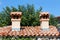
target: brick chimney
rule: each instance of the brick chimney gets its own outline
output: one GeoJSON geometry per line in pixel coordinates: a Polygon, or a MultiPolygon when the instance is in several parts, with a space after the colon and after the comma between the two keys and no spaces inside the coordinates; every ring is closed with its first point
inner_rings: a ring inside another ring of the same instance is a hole
{"type": "Polygon", "coordinates": [[[41,12],[40,15],[41,27],[42,30],[49,30],[49,13],[47,12],[41,12]]]}
{"type": "Polygon", "coordinates": [[[12,27],[12,31],[20,31],[20,25],[22,12],[11,12],[11,14],[9,15],[11,15],[12,27]]]}

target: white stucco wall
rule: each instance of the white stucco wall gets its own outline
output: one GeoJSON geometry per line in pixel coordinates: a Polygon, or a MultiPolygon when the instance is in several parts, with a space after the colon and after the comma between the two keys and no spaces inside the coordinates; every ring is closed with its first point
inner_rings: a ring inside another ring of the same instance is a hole
{"type": "Polygon", "coordinates": [[[20,20],[16,19],[17,20],[12,20],[12,31],[16,30],[14,31],[20,31],[20,20]]]}
{"type": "Polygon", "coordinates": [[[48,29],[49,27],[49,21],[42,21],[41,24],[41,28],[44,29],[48,29]]]}

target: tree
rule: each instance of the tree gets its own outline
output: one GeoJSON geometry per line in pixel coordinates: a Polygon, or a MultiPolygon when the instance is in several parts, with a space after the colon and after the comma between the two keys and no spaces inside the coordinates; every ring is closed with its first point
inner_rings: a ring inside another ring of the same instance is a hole
{"type": "MultiPolygon", "coordinates": [[[[42,12],[42,7],[38,8],[40,9],[35,10],[34,5],[29,5],[25,6],[21,5],[23,6],[19,5],[18,4],[18,8],[16,8],[12,6],[13,7],[8,7],[8,5],[5,9],[4,7],[2,12],[0,12],[0,26],[4,26],[11,25],[11,23],[10,12],[22,12],[21,25],[22,26],[35,26],[40,25],[40,20],[39,22],[40,18],[39,17],[40,13],[38,12],[42,12]]],[[[57,21],[53,15],[50,15],[50,22],[49,20],[50,24],[51,25],[57,26],[55,25],[57,25],[57,21]]]]}
{"type": "Polygon", "coordinates": [[[50,22],[49,20],[50,24],[51,25],[57,26],[57,24],[58,22],[54,15],[51,14],[50,17],[50,22]]]}
{"type": "Polygon", "coordinates": [[[39,25],[39,12],[40,12],[42,8],[38,9],[38,11],[35,11],[34,5],[29,5],[25,6],[21,5],[23,6],[19,5],[18,4],[18,8],[16,8],[12,6],[13,7],[8,7],[8,5],[5,9],[4,7],[2,13],[1,11],[2,17],[2,19],[0,19],[4,22],[0,22],[0,24],[4,24],[1,26],[11,25],[11,21],[10,14],[11,10],[13,12],[19,11],[17,12],[22,12],[22,16],[21,20],[22,18],[21,22],[21,26],[32,26],[39,25]]]}

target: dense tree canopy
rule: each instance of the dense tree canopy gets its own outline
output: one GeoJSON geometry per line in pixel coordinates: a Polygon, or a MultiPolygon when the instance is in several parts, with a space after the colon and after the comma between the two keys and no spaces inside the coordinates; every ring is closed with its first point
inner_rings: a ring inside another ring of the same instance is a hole
{"type": "MultiPolygon", "coordinates": [[[[22,26],[33,26],[40,25],[39,18],[39,14],[41,13],[38,13],[42,11],[42,7],[38,8],[40,9],[35,10],[34,5],[30,5],[24,6],[19,5],[18,8],[16,8],[12,6],[13,7],[8,7],[8,6],[2,9],[4,10],[1,12],[0,13],[0,26],[12,25],[11,24],[10,12],[18,12],[16,11],[21,12],[22,12],[21,25],[22,26]]],[[[55,20],[53,15],[52,14],[50,17],[50,25],[55,25],[55,27],[57,23],[56,18],[55,20]]]]}
{"type": "Polygon", "coordinates": [[[55,19],[55,16],[51,14],[50,15],[50,22],[49,20],[51,26],[52,25],[57,26],[58,22],[56,17],[55,19]]]}

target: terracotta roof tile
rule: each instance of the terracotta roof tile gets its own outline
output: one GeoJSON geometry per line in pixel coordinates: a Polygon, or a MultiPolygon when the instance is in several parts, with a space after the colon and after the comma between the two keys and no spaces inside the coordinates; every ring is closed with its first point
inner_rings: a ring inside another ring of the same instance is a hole
{"type": "Polygon", "coordinates": [[[20,27],[23,28],[19,31],[12,31],[12,30],[11,26],[7,26],[9,27],[4,27],[0,28],[0,36],[60,36],[60,34],[57,28],[53,26],[50,26],[50,30],[47,31],[41,30],[40,26],[31,27],[25,26],[27,27],[20,27]]]}

